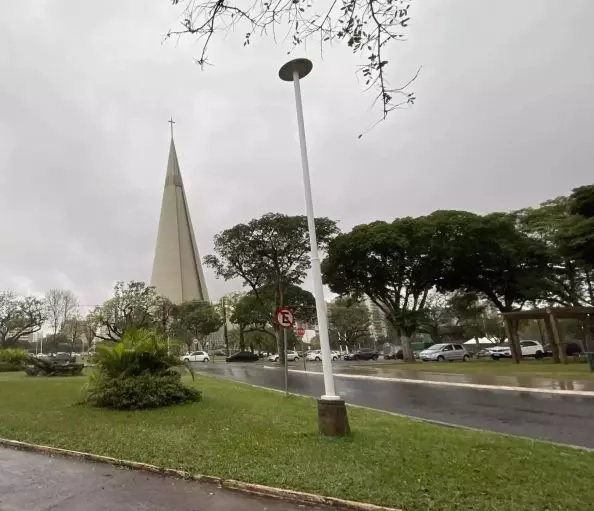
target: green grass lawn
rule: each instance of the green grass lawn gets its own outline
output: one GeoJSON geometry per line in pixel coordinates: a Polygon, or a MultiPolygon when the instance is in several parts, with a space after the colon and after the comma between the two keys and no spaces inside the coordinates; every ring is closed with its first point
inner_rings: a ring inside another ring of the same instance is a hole
{"type": "Polygon", "coordinates": [[[407,364],[399,362],[365,365],[360,367],[370,367],[396,371],[418,371],[465,374],[481,374],[511,376],[529,376],[551,378],[563,378],[589,380],[594,381],[594,373],[590,373],[588,364],[583,362],[570,362],[566,364],[555,364],[550,361],[536,360],[523,360],[519,365],[510,360],[474,360],[465,363],[461,362],[424,362],[418,361],[413,364],[407,364]]]}
{"type": "Polygon", "coordinates": [[[86,377],[56,378],[31,378],[15,373],[0,374],[0,437],[90,452],[199,473],[397,507],[410,511],[462,510],[493,511],[594,510],[591,483],[594,479],[594,453],[494,434],[446,428],[357,408],[348,409],[353,433],[349,438],[323,438],[318,432],[315,400],[281,394],[212,378],[198,377],[193,384],[203,391],[204,400],[200,403],[157,410],[132,412],[107,411],[74,404],[81,399],[86,377]]]}

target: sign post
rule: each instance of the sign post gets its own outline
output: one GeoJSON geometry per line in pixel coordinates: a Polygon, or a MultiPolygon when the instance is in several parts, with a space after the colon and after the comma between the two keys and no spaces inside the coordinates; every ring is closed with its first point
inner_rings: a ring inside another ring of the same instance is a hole
{"type": "Polygon", "coordinates": [[[276,311],[275,315],[277,323],[283,330],[283,338],[284,360],[284,375],[285,393],[288,397],[288,372],[287,349],[287,329],[292,328],[294,324],[294,316],[292,310],[285,306],[280,306],[276,311]]]}

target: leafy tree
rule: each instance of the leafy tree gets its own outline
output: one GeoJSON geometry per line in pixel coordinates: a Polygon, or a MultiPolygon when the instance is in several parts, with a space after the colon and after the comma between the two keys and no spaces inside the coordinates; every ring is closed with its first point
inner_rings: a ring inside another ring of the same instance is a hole
{"type": "Polygon", "coordinates": [[[157,303],[157,295],[154,288],[138,281],[131,281],[127,283],[117,282],[114,287],[114,296],[106,301],[101,307],[97,307],[91,314],[89,318],[96,328],[96,337],[105,340],[118,341],[128,329],[139,329],[152,327],[155,322],[155,307],[157,303]]]}
{"type": "Polygon", "coordinates": [[[550,293],[551,285],[549,278],[550,261],[546,246],[539,240],[532,238],[517,230],[515,215],[496,213],[483,216],[461,211],[437,211],[427,217],[428,221],[432,222],[434,231],[439,234],[440,253],[443,270],[437,282],[439,289],[447,291],[469,291],[487,299],[501,312],[519,309],[528,301],[536,301],[550,293]]]}
{"type": "Polygon", "coordinates": [[[71,319],[76,313],[78,309],[78,302],[74,294],[70,290],[56,289],[50,289],[45,296],[46,315],[53,332],[54,338],[57,336],[58,332],[62,331],[67,321],[71,319]]]}
{"type": "MultiPolygon", "coordinates": [[[[269,324],[274,325],[272,316],[275,309],[286,301],[284,294],[291,284],[297,286],[302,283],[310,266],[310,245],[307,218],[303,216],[289,216],[277,213],[269,213],[246,224],[239,224],[216,235],[214,241],[215,254],[206,256],[204,260],[207,265],[213,268],[217,276],[227,280],[239,278],[244,286],[248,287],[259,305],[260,311],[269,306],[269,324]]],[[[328,218],[317,218],[315,224],[319,247],[322,251],[338,231],[336,223],[328,218]]],[[[277,330],[277,350],[281,353],[281,340],[277,330]]]]}
{"type": "Polygon", "coordinates": [[[430,293],[427,298],[426,304],[419,326],[419,331],[425,333],[431,337],[432,341],[436,342],[441,342],[446,335],[452,331],[452,316],[448,301],[447,295],[439,293],[430,293]]]}
{"type": "Polygon", "coordinates": [[[0,348],[8,348],[17,346],[20,338],[39,331],[46,319],[46,312],[43,300],[33,296],[21,297],[16,296],[12,291],[0,291],[0,348]]]}
{"type": "Polygon", "coordinates": [[[247,293],[238,297],[232,304],[232,311],[230,317],[230,321],[238,327],[238,343],[240,352],[246,350],[246,333],[253,332],[258,332],[261,334],[272,336],[273,340],[276,337],[274,331],[270,330],[269,326],[271,319],[270,307],[263,299],[259,299],[252,293],[247,293]]]}
{"type": "MultiPolygon", "coordinates": [[[[273,312],[277,306],[277,294],[276,286],[269,285],[258,289],[256,293],[251,291],[243,295],[236,303],[230,318],[231,322],[237,325],[239,330],[239,343],[240,349],[245,349],[246,342],[245,335],[251,332],[255,332],[274,337],[276,324],[273,312]]],[[[316,316],[315,299],[311,293],[295,285],[287,285],[284,290],[284,304],[292,308],[296,320],[305,323],[313,322],[316,316]]]]}
{"type": "Polygon", "coordinates": [[[84,333],[84,321],[79,314],[75,314],[64,322],[61,332],[66,336],[71,345],[71,352],[75,352],[75,345],[80,342],[82,347],[82,337],[84,333]]]}
{"type": "Polygon", "coordinates": [[[370,335],[371,318],[368,307],[360,301],[351,297],[338,297],[328,307],[330,329],[336,333],[338,344],[345,345],[352,349],[358,341],[370,335]]]}
{"type": "Polygon", "coordinates": [[[486,318],[485,314],[488,307],[486,303],[480,299],[476,293],[472,292],[455,292],[448,298],[448,307],[454,325],[460,329],[460,335],[462,339],[467,340],[482,337],[486,335],[485,322],[486,318]]]}
{"type": "Polygon", "coordinates": [[[535,208],[526,208],[513,213],[517,216],[518,227],[521,231],[529,236],[542,242],[546,247],[551,264],[548,277],[551,282],[550,293],[544,298],[548,303],[565,306],[594,305],[594,270],[569,251],[563,235],[576,223],[570,209],[571,201],[568,197],[559,197],[552,200],[547,201],[535,208]]]}
{"type": "Polygon", "coordinates": [[[151,309],[151,315],[153,316],[157,330],[166,335],[169,335],[173,324],[176,310],[176,306],[166,297],[158,294],[155,298],[154,303],[151,309]]]}
{"type": "Polygon", "coordinates": [[[223,324],[222,318],[216,309],[210,302],[198,300],[184,302],[176,307],[175,314],[176,321],[181,329],[185,332],[184,339],[190,351],[195,338],[202,343],[208,335],[217,331],[223,324]]]}
{"type": "Polygon", "coordinates": [[[272,36],[276,42],[278,26],[287,25],[286,34],[292,42],[293,47],[317,41],[321,48],[336,42],[343,43],[357,55],[362,54],[366,56],[365,63],[358,67],[368,88],[376,89],[378,102],[383,106],[383,118],[394,109],[414,102],[414,94],[407,91],[407,86],[417,77],[402,87],[390,87],[386,73],[387,55],[392,44],[403,40],[405,30],[410,20],[409,10],[410,2],[405,0],[344,0],[340,2],[309,2],[305,0],[293,0],[282,2],[259,2],[247,3],[236,0],[205,0],[198,2],[191,0],[171,0],[173,5],[186,5],[181,29],[168,32],[168,37],[191,33],[200,43],[200,54],[196,60],[201,66],[208,64],[209,45],[216,34],[238,29],[245,31],[244,46],[248,46],[254,36],[272,36]]]}
{"type": "Polygon", "coordinates": [[[569,210],[570,216],[564,227],[561,238],[563,243],[562,249],[566,255],[585,264],[590,268],[594,268],[594,185],[589,185],[574,189],[569,198],[569,210]]]}
{"type": "Polygon", "coordinates": [[[87,350],[91,347],[96,337],[97,328],[92,312],[83,318],[80,325],[81,329],[81,337],[83,337],[87,344],[87,350]]]}
{"type": "Polygon", "coordinates": [[[434,240],[432,225],[425,217],[396,219],[393,223],[379,222],[357,226],[350,233],[340,235],[330,243],[327,257],[323,265],[324,280],[334,292],[343,295],[349,294],[357,296],[367,295],[382,311],[396,330],[404,333],[403,344],[404,360],[414,362],[410,339],[417,331],[425,309],[427,296],[441,275],[441,248],[434,240]]]}

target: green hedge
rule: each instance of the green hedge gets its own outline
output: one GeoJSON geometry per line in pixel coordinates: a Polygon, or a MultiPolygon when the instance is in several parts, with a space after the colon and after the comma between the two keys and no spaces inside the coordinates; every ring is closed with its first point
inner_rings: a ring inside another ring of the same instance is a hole
{"type": "Polygon", "coordinates": [[[136,409],[155,408],[177,404],[200,401],[201,397],[200,391],[186,386],[181,382],[181,376],[177,373],[159,376],[146,375],[116,378],[103,377],[99,376],[91,382],[87,395],[87,403],[93,406],[132,410],[136,409]]]}
{"type": "Polygon", "coordinates": [[[7,348],[9,349],[0,349],[0,372],[18,371],[23,369],[26,359],[29,354],[27,350],[19,349],[7,348]]]}

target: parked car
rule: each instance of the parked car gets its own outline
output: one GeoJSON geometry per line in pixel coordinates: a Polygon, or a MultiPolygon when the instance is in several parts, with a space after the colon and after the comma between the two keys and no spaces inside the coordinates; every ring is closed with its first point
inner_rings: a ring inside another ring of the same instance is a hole
{"type": "Polygon", "coordinates": [[[403,358],[403,350],[404,349],[400,348],[395,349],[392,353],[386,354],[384,355],[384,359],[389,360],[402,360],[403,358]]]}
{"type": "MultiPolygon", "coordinates": [[[[299,354],[295,351],[291,350],[287,350],[287,354],[286,357],[287,361],[295,361],[300,359],[299,354]]],[[[280,355],[278,354],[273,354],[268,357],[268,361],[276,362],[280,360],[280,355]]]]}
{"type": "MultiPolygon", "coordinates": [[[[306,360],[309,361],[321,361],[322,359],[321,350],[311,350],[306,353],[306,360]]],[[[339,352],[333,350],[333,351],[329,352],[331,353],[331,360],[334,361],[340,359],[341,355],[339,352]]]]}
{"type": "Polygon", "coordinates": [[[191,353],[187,353],[180,358],[183,362],[187,363],[192,362],[203,362],[205,363],[209,362],[209,357],[207,352],[201,351],[196,351],[191,353]]]}
{"type": "MultiPolygon", "coordinates": [[[[520,343],[522,357],[533,357],[537,359],[543,358],[545,355],[545,350],[540,342],[531,340],[522,340],[520,343]]],[[[502,358],[512,358],[511,347],[509,344],[505,344],[488,349],[493,360],[498,360],[502,358]]]]}
{"type": "Polygon", "coordinates": [[[260,360],[257,354],[247,351],[242,351],[233,354],[226,358],[226,362],[254,362],[260,360]]]}
{"type": "Polygon", "coordinates": [[[357,351],[350,354],[345,355],[344,358],[346,360],[377,360],[379,357],[379,353],[372,348],[362,348],[357,351]]]}
{"type": "MultiPolygon", "coordinates": [[[[572,342],[567,342],[569,343],[564,343],[564,347],[566,356],[577,356],[583,353],[582,347],[578,343],[572,342]]],[[[552,357],[553,355],[551,346],[548,344],[544,346],[545,350],[544,357],[552,357]]]]}
{"type": "Polygon", "coordinates": [[[420,352],[419,356],[422,361],[450,361],[457,360],[466,361],[470,360],[470,356],[462,344],[441,343],[439,344],[435,344],[420,352]]]}
{"type": "Polygon", "coordinates": [[[70,354],[72,353],[62,352],[58,352],[52,356],[53,359],[58,362],[74,362],[74,357],[70,354]]]}

